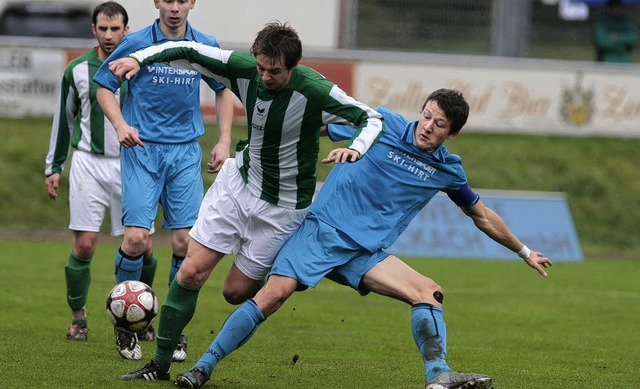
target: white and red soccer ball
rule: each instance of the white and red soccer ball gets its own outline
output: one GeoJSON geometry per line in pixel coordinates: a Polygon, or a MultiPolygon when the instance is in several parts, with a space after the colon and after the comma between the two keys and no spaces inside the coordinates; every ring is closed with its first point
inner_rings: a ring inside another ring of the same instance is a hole
{"type": "Polygon", "coordinates": [[[158,300],[156,295],[152,289],[145,283],[138,281],[125,281],[116,285],[110,292],[107,299],[106,306],[107,316],[115,327],[124,331],[135,333],[145,329],[153,322],[158,312],[158,300]]]}

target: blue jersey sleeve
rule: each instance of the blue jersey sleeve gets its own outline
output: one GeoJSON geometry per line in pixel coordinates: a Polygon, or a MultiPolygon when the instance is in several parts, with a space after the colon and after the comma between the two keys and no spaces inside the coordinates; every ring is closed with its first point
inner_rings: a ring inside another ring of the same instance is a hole
{"type": "Polygon", "coordinates": [[[116,90],[119,89],[122,83],[115,75],[113,75],[109,69],[109,63],[115,60],[126,56],[130,53],[132,49],[130,40],[125,35],[125,37],[118,46],[102,64],[94,76],[93,81],[101,86],[110,90],[115,93],[116,90]]]}
{"type": "Polygon", "coordinates": [[[351,139],[357,129],[347,125],[327,124],[327,136],[334,142],[342,141],[344,140],[351,139]]]}
{"type": "MultiPolygon", "coordinates": [[[[328,124],[327,127],[327,136],[334,142],[336,142],[351,139],[358,129],[348,125],[328,124]]],[[[394,112],[386,108],[382,107],[376,107],[373,109],[383,115],[385,122],[390,119],[392,120],[396,118],[392,115],[399,115],[394,112]]],[[[386,125],[385,126],[388,130],[390,126],[386,125]]]]}

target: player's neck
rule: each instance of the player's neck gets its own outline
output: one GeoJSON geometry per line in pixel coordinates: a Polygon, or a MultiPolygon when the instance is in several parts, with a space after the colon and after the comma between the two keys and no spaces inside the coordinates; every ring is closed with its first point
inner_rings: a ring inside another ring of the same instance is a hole
{"type": "Polygon", "coordinates": [[[186,23],[185,23],[179,27],[175,28],[171,28],[168,26],[164,24],[160,23],[160,29],[163,34],[166,38],[173,39],[180,39],[185,37],[186,33],[186,23]]]}
{"type": "Polygon", "coordinates": [[[100,46],[97,46],[95,50],[96,50],[96,53],[99,59],[104,62],[108,57],[109,55],[102,50],[100,46]]]}

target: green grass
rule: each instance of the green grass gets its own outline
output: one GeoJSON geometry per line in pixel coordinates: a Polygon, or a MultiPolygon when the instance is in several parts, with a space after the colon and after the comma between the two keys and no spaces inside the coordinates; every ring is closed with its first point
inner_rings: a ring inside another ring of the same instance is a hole
{"type": "MultiPolygon", "coordinates": [[[[640,318],[637,262],[602,258],[579,263],[554,265],[545,279],[520,262],[452,260],[407,260],[417,270],[435,279],[445,290],[445,316],[448,326],[448,361],[452,368],[489,374],[495,379],[495,387],[504,389],[609,387],[634,389],[640,386],[637,370],[640,352],[640,333],[637,328],[640,318]]],[[[221,362],[207,388],[418,388],[424,386],[424,368],[411,336],[410,309],[405,303],[374,295],[362,298],[354,291],[325,280],[316,289],[296,294],[273,316],[264,323],[250,342],[221,362]],[[301,356],[296,364],[291,363],[294,354],[301,356]]],[[[69,342],[64,338],[70,315],[65,300],[64,270],[70,243],[0,240],[0,277],[3,281],[2,316],[0,330],[3,335],[0,369],[0,387],[79,388],[168,388],[168,383],[120,382],[120,375],[137,368],[151,358],[155,350],[154,343],[142,343],[144,361],[125,361],[116,353],[111,326],[104,311],[105,299],[114,282],[113,255],[118,243],[114,238],[100,243],[92,268],[93,279],[88,304],[90,333],[88,343],[69,342]]],[[[195,316],[185,331],[190,339],[188,361],[173,366],[172,377],[195,362],[234,307],[223,301],[220,291],[223,276],[231,262],[226,257],[201,292],[195,316]]],[[[167,293],[169,247],[158,245],[155,249],[160,261],[154,288],[162,302],[167,293]]]]}

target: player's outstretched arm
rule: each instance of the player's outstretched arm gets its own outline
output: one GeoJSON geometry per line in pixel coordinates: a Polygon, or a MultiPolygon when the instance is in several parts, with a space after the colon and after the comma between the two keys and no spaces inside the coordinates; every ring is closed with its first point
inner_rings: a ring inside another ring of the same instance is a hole
{"type": "Polygon", "coordinates": [[[546,268],[552,266],[551,260],[539,252],[530,250],[516,237],[511,232],[502,218],[494,211],[488,207],[479,199],[477,203],[470,207],[463,208],[463,212],[473,219],[475,226],[492,239],[518,254],[528,265],[536,270],[541,275],[545,277],[547,276],[546,268]]]}

